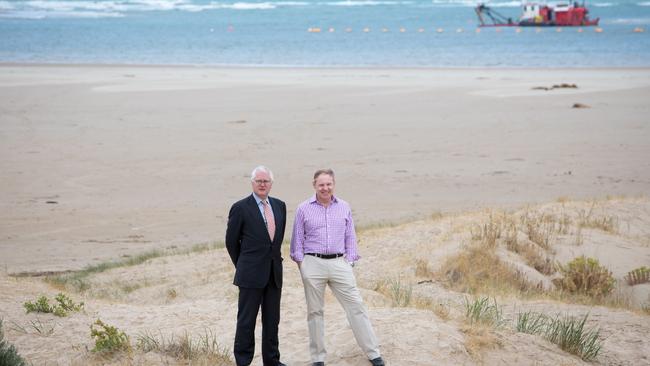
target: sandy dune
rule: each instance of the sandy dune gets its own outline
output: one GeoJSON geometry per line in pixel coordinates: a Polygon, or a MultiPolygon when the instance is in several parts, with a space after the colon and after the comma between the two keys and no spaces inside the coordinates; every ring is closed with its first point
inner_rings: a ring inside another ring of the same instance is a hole
{"type": "MultiPolygon", "coordinates": [[[[391,365],[474,365],[574,365],[587,364],[540,337],[514,332],[513,323],[517,313],[532,310],[548,314],[589,315],[589,327],[600,327],[604,347],[594,364],[638,365],[650,364],[650,348],[646,341],[650,326],[650,317],[636,308],[650,304],[650,284],[627,286],[622,279],[624,273],[650,261],[650,199],[633,199],[598,201],[599,209],[622,220],[617,233],[607,233],[597,229],[584,229],[582,246],[573,244],[574,233],[556,238],[553,245],[558,259],[564,263],[574,255],[589,253],[611,268],[621,266],[612,272],[621,284],[619,289],[629,299],[643,297],[643,302],[623,308],[571,304],[541,297],[526,299],[505,295],[497,296],[508,324],[492,332],[497,341],[487,348],[473,347],[465,330],[464,302],[472,296],[446,289],[439,280],[425,281],[416,275],[417,262],[425,259],[433,271],[449,256],[462,250],[471,236],[469,227],[484,222],[488,213],[481,211],[438,217],[392,227],[367,230],[360,233],[363,259],[355,269],[374,324],[380,337],[383,351],[391,365]],[[407,307],[393,307],[391,298],[377,289],[379,282],[396,278],[413,288],[413,303],[407,307]],[[415,299],[428,299],[441,306],[437,309],[417,307],[415,299]],[[624,247],[635,255],[618,253],[624,247]],[[609,238],[606,245],[601,244],[603,236],[609,238]],[[564,255],[569,249],[573,252],[570,256],[564,255]]],[[[37,364],[55,365],[103,363],[88,351],[93,345],[89,335],[89,324],[98,318],[128,332],[135,346],[138,336],[147,333],[169,337],[187,334],[198,337],[208,331],[223,345],[230,348],[234,334],[237,291],[231,284],[233,272],[225,248],[205,252],[157,258],[136,266],[113,269],[90,277],[90,289],[82,294],[72,293],[72,297],[86,302],[86,310],[61,319],[51,315],[25,314],[22,303],[43,294],[53,297],[58,291],[35,278],[0,277],[0,291],[5,295],[0,302],[7,335],[26,358],[37,364]],[[49,336],[38,335],[29,325],[37,319],[54,330],[49,336]]],[[[305,307],[300,277],[295,265],[287,261],[282,303],[281,344],[283,360],[293,365],[309,365],[305,307]]],[[[366,361],[354,342],[343,312],[329,291],[326,309],[328,360],[331,365],[365,365],[366,361]]],[[[172,358],[151,352],[146,354],[136,351],[131,356],[113,359],[114,364],[184,364],[172,358]]],[[[514,215],[524,211],[542,212],[565,210],[569,215],[591,207],[593,203],[572,201],[525,208],[510,213],[514,215]]],[[[526,266],[521,257],[518,264],[526,266]]]]}

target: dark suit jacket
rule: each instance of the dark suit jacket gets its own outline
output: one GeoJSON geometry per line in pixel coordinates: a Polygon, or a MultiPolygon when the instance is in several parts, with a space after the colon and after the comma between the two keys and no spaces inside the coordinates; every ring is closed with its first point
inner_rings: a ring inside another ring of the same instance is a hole
{"type": "Polygon", "coordinates": [[[271,270],[273,270],[273,277],[278,288],[282,288],[282,260],[280,248],[283,241],[286,223],[286,205],[282,200],[268,197],[274,214],[276,228],[273,242],[271,240],[263,218],[253,195],[251,195],[233,204],[229,213],[225,242],[227,250],[236,269],[233,283],[238,286],[249,288],[264,288],[269,281],[271,270]]]}

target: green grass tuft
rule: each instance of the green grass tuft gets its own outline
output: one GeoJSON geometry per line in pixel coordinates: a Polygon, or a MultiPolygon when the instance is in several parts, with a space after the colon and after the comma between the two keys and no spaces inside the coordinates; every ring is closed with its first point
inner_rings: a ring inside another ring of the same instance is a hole
{"type": "Polygon", "coordinates": [[[499,327],[505,323],[502,310],[499,307],[494,297],[491,304],[489,297],[482,297],[470,302],[466,297],[465,301],[466,315],[471,324],[481,324],[494,327],[495,328],[499,327]]]}
{"type": "Polygon", "coordinates": [[[581,357],[584,361],[590,361],[596,358],[602,346],[598,329],[585,329],[585,324],[588,317],[588,314],[581,318],[577,318],[569,316],[551,318],[544,314],[533,312],[519,313],[516,328],[517,331],[530,334],[542,336],[551,342],[556,344],[565,351],[581,357]]]}

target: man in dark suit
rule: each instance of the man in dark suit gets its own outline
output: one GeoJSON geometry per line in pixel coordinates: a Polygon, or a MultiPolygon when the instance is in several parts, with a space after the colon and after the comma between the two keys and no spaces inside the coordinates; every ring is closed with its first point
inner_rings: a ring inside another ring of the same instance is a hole
{"type": "Polygon", "coordinates": [[[280,247],[283,241],[286,222],[286,206],[283,201],[268,196],[272,188],[273,178],[272,172],[264,166],[257,166],[251,174],[252,194],[232,205],[229,214],[225,241],[227,250],[236,269],[233,284],[239,287],[237,323],[234,345],[234,356],[238,366],[249,365],[253,360],[255,344],[255,323],[260,307],[262,312],[262,356],[264,366],[287,366],[280,362],[278,331],[283,268],[280,247]]]}

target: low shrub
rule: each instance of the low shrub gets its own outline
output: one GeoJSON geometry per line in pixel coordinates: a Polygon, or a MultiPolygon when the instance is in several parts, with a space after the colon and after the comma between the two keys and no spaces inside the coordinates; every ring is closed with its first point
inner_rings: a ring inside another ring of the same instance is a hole
{"type": "Polygon", "coordinates": [[[55,301],[58,303],[54,305],[50,305],[48,298],[42,294],[35,302],[25,302],[24,305],[27,313],[33,312],[50,313],[60,317],[64,317],[68,315],[69,312],[77,312],[82,310],[84,303],[82,302],[78,303],[74,303],[69,297],[62,293],[56,294],[55,301]]]}
{"type": "Polygon", "coordinates": [[[556,286],[572,293],[583,294],[592,297],[601,297],[610,293],[614,289],[615,281],[610,271],[601,265],[597,259],[581,256],[576,258],[564,266],[560,265],[559,267],[562,277],[554,280],[556,286]]]}
{"type": "Polygon", "coordinates": [[[106,324],[98,319],[95,323],[90,326],[91,332],[91,336],[95,341],[95,346],[92,350],[93,352],[104,353],[112,353],[122,351],[129,351],[131,347],[129,338],[126,334],[115,327],[106,324]],[[93,327],[97,325],[97,328],[93,327]]]}
{"type": "Polygon", "coordinates": [[[26,366],[26,363],[22,357],[18,353],[15,347],[6,341],[4,339],[3,321],[0,319],[0,365],[5,366],[26,366]]]}

